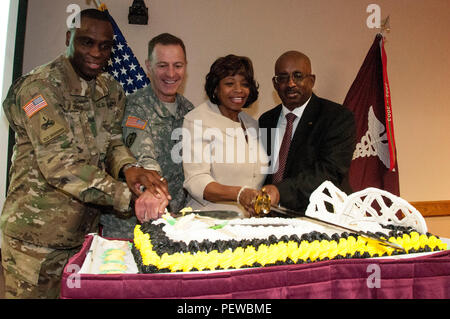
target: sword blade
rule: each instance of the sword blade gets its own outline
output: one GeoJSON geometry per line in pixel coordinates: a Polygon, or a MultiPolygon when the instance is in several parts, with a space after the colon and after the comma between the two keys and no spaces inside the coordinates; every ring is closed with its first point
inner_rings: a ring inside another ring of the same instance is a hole
{"type": "Polygon", "coordinates": [[[175,218],[181,217],[190,214],[196,214],[200,216],[226,220],[237,218],[239,217],[239,215],[236,211],[222,210],[213,210],[207,211],[195,210],[191,210],[193,211],[177,212],[170,212],[171,216],[175,218]]]}
{"type": "Polygon", "coordinates": [[[355,233],[363,237],[376,241],[380,244],[384,246],[388,246],[397,250],[400,250],[406,253],[405,249],[400,245],[390,242],[389,241],[378,237],[369,233],[355,229],[319,219],[314,217],[308,216],[303,213],[292,210],[284,207],[277,206],[271,206],[271,210],[282,214],[289,217],[297,217],[305,218],[316,223],[320,223],[347,231],[355,233]]]}

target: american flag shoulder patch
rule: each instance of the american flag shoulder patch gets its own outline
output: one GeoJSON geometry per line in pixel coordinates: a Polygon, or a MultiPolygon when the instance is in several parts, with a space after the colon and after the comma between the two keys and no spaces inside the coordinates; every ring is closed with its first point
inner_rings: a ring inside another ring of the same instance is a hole
{"type": "Polygon", "coordinates": [[[23,106],[23,108],[28,118],[31,118],[34,114],[48,105],[46,101],[43,97],[42,95],[38,95],[31,100],[23,106]]]}
{"type": "Polygon", "coordinates": [[[125,124],[126,127],[130,127],[137,128],[143,130],[144,130],[147,124],[147,121],[145,121],[137,117],[133,116],[128,116],[127,120],[125,124]]]}

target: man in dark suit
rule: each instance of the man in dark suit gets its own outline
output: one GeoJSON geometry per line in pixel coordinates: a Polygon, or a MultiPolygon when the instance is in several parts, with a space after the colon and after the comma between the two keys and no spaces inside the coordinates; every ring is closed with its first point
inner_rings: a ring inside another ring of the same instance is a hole
{"type": "Polygon", "coordinates": [[[266,149],[274,168],[273,173],[267,176],[265,189],[271,197],[272,205],[279,205],[299,211],[305,211],[309,203],[309,198],[312,192],[323,182],[328,180],[347,193],[351,192],[347,176],[355,146],[355,123],[353,114],[341,105],[316,96],[312,91],[315,81],[315,75],[311,73],[311,63],[309,58],[302,53],[295,51],[288,51],[279,57],[275,65],[275,75],[272,80],[275,89],[283,103],[263,114],[259,119],[260,128],[268,130],[266,149]]]}

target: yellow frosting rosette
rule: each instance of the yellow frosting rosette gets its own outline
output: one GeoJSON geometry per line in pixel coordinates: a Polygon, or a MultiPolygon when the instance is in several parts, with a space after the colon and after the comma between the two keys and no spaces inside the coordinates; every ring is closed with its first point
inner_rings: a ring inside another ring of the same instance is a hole
{"type": "Polygon", "coordinates": [[[243,265],[247,266],[251,266],[256,262],[257,262],[256,250],[254,246],[248,246],[244,249],[243,264],[243,265]]]}
{"type": "Polygon", "coordinates": [[[297,242],[293,241],[289,241],[287,245],[287,255],[295,264],[298,261],[300,253],[299,245],[297,242]]]}

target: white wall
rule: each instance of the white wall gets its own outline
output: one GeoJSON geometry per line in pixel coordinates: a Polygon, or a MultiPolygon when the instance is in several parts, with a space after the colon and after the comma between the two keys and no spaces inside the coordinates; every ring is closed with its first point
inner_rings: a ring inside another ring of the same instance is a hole
{"type": "MultiPolygon", "coordinates": [[[[0,101],[3,101],[12,82],[12,72],[14,52],[15,32],[17,23],[18,1],[3,0],[0,5],[0,76],[0,87],[0,101]]],[[[0,163],[0,213],[1,211],[5,200],[7,169],[7,157],[9,126],[1,106],[0,111],[0,154],[1,158],[0,163]]],[[[0,231],[0,246],[1,244],[1,233],[0,231]]]]}
{"type": "MultiPolygon", "coordinates": [[[[252,107],[249,113],[256,117],[279,102],[271,83],[274,61],[284,50],[293,49],[303,51],[311,57],[317,79],[315,90],[318,95],[342,103],[346,94],[358,71],[377,31],[366,27],[367,6],[374,2],[381,7],[382,18],[390,14],[391,22],[391,31],[387,36],[388,73],[391,87],[393,112],[399,164],[401,196],[409,201],[438,200],[450,199],[450,166],[447,162],[450,157],[450,106],[449,80],[450,76],[450,18],[450,1],[446,0],[202,0],[145,0],[150,16],[149,25],[128,25],[127,16],[132,0],[104,0],[142,65],[147,53],[147,43],[150,38],[162,32],[170,32],[181,37],[187,46],[188,63],[188,75],[184,91],[185,95],[196,105],[204,100],[204,78],[211,64],[217,57],[232,53],[246,55],[252,59],[260,87],[260,98],[252,107]]],[[[52,59],[64,50],[65,21],[67,17],[66,6],[77,2],[82,8],[93,7],[93,0],[89,6],[85,0],[30,0],[24,60],[25,72],[52,59]]]]}

